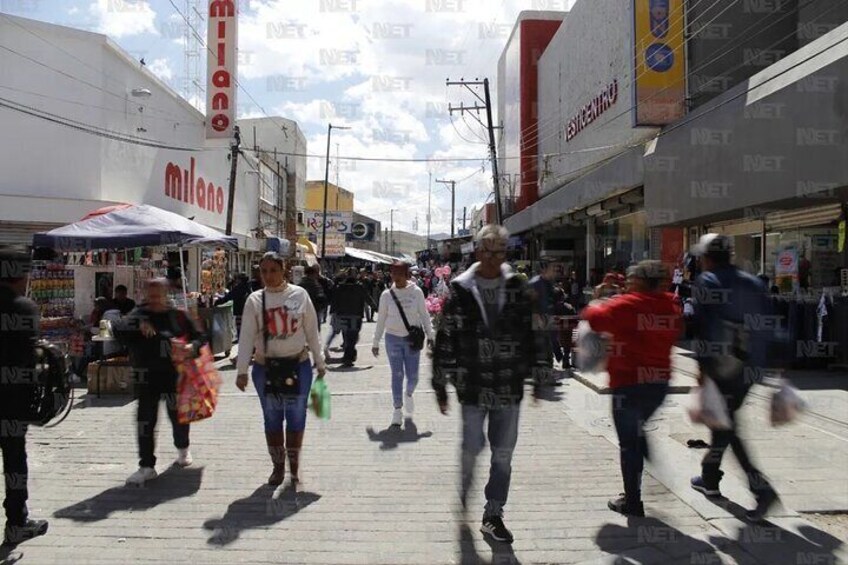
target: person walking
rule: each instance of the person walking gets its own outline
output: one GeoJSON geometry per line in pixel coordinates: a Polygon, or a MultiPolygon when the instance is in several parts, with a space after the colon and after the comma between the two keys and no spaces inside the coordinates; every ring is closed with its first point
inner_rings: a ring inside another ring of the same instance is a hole
{"type": "Polygon", "coordinates": [[[518,436],[519,409],[524,392],[524,379],[532,376],[535,384],[534,398],[542,382],[547,382],[551,369],[550,358],[545,356],[544,333],[533,331],[532,302],[526,285],[505,263],[508,232],[503,226],[491,224],[481,228],[476,237],[478,262],[452,281],[449,295],[443,307],[443,321],[438,328],[434,350],[432,383],[441,413],[447,414],[449,410],[447,388],[448,383],[454,385],[461,407],[462,427],[460,503],[465,513],[476,459],[485,444],[486,430],[492,453],[488,484],[485,488],[486,503],[480,531],[494,540],[511,543],[514,537],[503,522],[503,509],[507,502],[512,470],[511,463],[518,436]]]}
{"type": "Polygon", "coordinates": [[[260,265],[264,288],[251,294],[246,302],[242,328],[243,333],[238,353],[236,387],[245,392],[248,382],[248,370],[253,359],[251,374],[263,414],[266,442],[272,463],[272,471],[267,483],[274,486],[282,484],[285,477],[285,462],[288,457],[292,486],[298,489],[301,483],[300,458],[306,425],[307,403],[313,380],[311,356],[317,371],[317,378],[322,380],[326,371],[325,361],[321,351],[316,311],[307,291],[286,281],[285,262],[276,252],[268,252],[263,256],[260,265]]]}
{"type": "Polygon", "coordinates": [[[339,327],[343,335],[344,349],[341,367],[352,367],[357,359],[356,345],[359,339],[367,299],[364,287],[357,281],[355,269],[350,269],[347,274],[347,278],[334,290],[333,312],[338,321],[339,327]]]}
{"type": "Polygon", "coordinates": [[[358,281],[359,283],[365,290],[366,304],[365,310],[366,322],[370,323],[374,323],[374,315],[377,311],[378,305],[373,296],[374,286],[371,277],[364,268],[360,270],[358,281]]]}
{"type": "Polygon", "coordinates": [[[168,299],[169,281],[162,277],[146,282],[146,302],[113,326],[114,337],[124,346],[128,348],[138,397],[137,417],[138,429],[139,468],[126,481],[127,485],[139,486],[157,477],[155,450],[156,427],[160,401],[165,400],[168,416],[171,422],[173,440],[178,454],[175,464],[182,467],[191,466],[192,458],[189,448],[190,425],[178,423],[176,391],[178,375],[175,363],[181,362],[188,357],[196,357],[205,340],[185,312],[171,306],[168,299]],[[185,342],[176,342],[179,337],[185,342]]]}
{"type": "Polygon", "coordinates": [[[236,325],[236,338],[240,334],[241,322],[245,305],[247,298],[253,291],[249,278],[246,274],[242,273],[236,275],[234,283],[231,289],[223,296],[215,301],[215,306],[232,301],[233,304],[232,309],[236,325]]]}
{"type": "MultiPolygon", "coordinates": [[[[562,348],[559,340],[559,336],[554,317],[555,296],[554,277],[555,273],[550,263],[543,261],[539,267],[539,273],[530,280],[529,284],[535,303],[538,329],[546,333],[549,352],[557,362],[561,362],[563,358],[562,348]]],[[[554,382],[555,386],[561,386],[561,382],[554,382]]]]}
{"type": "Polygon", "coordinates": [[[421,289],[409,282],[409,263],[397,261],[391,265],[390,271],[393,282],[392,287],[384,291],[379,299],[378,317],[373,340],[372,353],[376,358],[379,354],[379,345],[385,331],[386,354],[391,368],[393,407],[391,426],[401,426],[403,419],[402,409],[405,409],[407,417],[411,418],[414,412],[413,394],[418,384],[421,347],[416,347],[410,342],[415,336],[410,334],[419,334],[422,344],[425,336],[430,346],[435,338],[430,316],[427,311],[424,295],[421,289]],[[404,395],[404,379],[406,383],[406,390],[404,395]]]}
{"type": "Polygon", "coordinates": [[[757,522],[763,519],[771,506],[777,502],[779,496],[764,475],[754,464],[738,432],[738,421],[736,416],[753,384],[761,380],[758,376],[766,366],[769,338],[768,324],[762,318],[771,314],[766,286],[756,277],[740,270],[731,263],[732,243],[728,237],[712,233],[704,235],[693,250],[693,254],[700,257],[701,272],[692,291],[694,314],[695,351],[701,371],[700,380],[711,378],[725,398],[732,425],[730,430],[712,430],[710,448],[702,461],[701,474],[691,480],[691,487],[709,497],[720,496],[719,486],[723,473],[720,469],[724,453],[729,445],[747,477],[750,489],[756,500],[756,507],[747,513],[747,519],[757,522]]]}
{"type": "Polygon", "coordinates": [[[324,291],[324,288],[320,281],[320,277],[319,270],[313,266],[308,266],[304,271],[304,276],[298,285],[306,290],[315,309],[318,323],[319,335],[322,321],[318,313],[326,309],[328,304],[328,299],[324,291]]]}
{"type": "Polygon", "coordinates": [[[620,458],[624,489],[624,496],[608,501],[608,507],[612,510],[628,516],[645,516],[641,494],[641,482],[644,460],[650,459],[644,425],[664,401],[671,375],[671,351],[682,331],[681,309],[672,294],[665,291],[669,279],[666,270],[660,261],[643,261],[627,270],[627,293],[602,301],[594,301],[582,310],[582,317],[588,321],[593,331],[612,335],[613,346],[608,361],[610,386],[613,390],[612,403],[613,420],[619,440],[620,458]]]}
{"type": "Polygon", "coordinates": [[[25,296],[31,263],[30,254],[3,246],[0,250],[0,316],[3,322],[0,326],[0,373],[3,377],[0,381],[0,448],[2,452],[5,487],[4,507],[6,518],[4,533],[4,545],[15,545],[46,533],[48,528],[48,521],[31,519],[28,512],[28,469],[26,443],[29,415],[28,408],[35,393],[34,377],[36,364],[35,345],[39,335],[40,314],[37,305],[25,296]]]}

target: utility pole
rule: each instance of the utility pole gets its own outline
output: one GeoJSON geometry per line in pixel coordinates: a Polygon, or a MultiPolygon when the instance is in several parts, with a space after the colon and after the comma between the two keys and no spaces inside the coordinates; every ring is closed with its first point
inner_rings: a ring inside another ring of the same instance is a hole
{"type": "Polygon", "coordinates": [[[432,177],[432,172],[428,172],[428,198],[427,221],[427,249],[429,250],[431,246],[430,238],[431,232],[431,199],[432,177]]]}
{"type": "Polygon", "coordinates": [[[330,148],[331,133],[333,129],[350,129],[349,127],[335,126],[328,124],[326,157],[324,187],[322,227],[321,254],[322,261],[326,262],[325,252],[326,250],[326,229],[327,217],[328,195],[328,188],[330,148]]]}
{"type": "Polygon", "coordinates": [[[384,252],[389,255],[389,230],[388,228],[384,228],[384,252]]]}
{"type": "Polygon", "coordinates": [[[489,146],[494,190],[496,201],[496,219],[498,224],[502,224],[504,218],[502,206],[494,131],[495,127],[493,123],[489,82],[487,78],[482,81],[477,80],[471,81],[459,80],[461,81],[446,81],[446,86],[463,86],[477,98],[483,105],[477,104],[470,106],[466,106],[461,103],[459,107],[449,106],[449,113],[452,114],[457,111],[464,115],[466,111],[488,130],[489,138],[489,146]],[[480,96],[471,86],[484,86],[484,98],[480,96]],[[487,121],[485,125],[478,117],[480,110],[485,110],[487,121]]]}
{"type": "Polygon", "coordinates": [[[229,197],[227,211],[225,235],[232,235],[232,228],[234,208],[237,169],[238,157],[240,153],[240,132],[238,126],[234,126],[234,140],[231,145],[231,155],[230,153],[231,166],[229,182],[229,197]]]}
{"type": "Polygon", "coordinates": [[[395,244],[394,238],[393,217],[394,209],[390,209],[390,223],[391,231],[390,248],[391,250],[389,254],[394,256],[395,244]]]}
{"type": "Polygon", "coordinates": [[[446,185],[450,185],[451,197],[451,238],[454,238],[455,234],[455,226],[456,222],[455,217],[455,189],[456,181],[450,180],[445,180],[437,179],[436,182],[441,183],[446,185]]]}
{"type": "Polygon", "coordinates": [[[467,209],[465,206],[463,207],[462,228],[463,232],[465,232],[466,228],[466,213],[467,209]]]}

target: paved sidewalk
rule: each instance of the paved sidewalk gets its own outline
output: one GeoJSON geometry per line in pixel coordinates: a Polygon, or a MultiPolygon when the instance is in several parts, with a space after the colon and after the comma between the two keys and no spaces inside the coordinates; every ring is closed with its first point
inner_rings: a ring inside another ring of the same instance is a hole
{"type": "MultiPolygon", "coordinates": [[[[336,368],[326,378],[334,394],[331,421],[309,420],[302,464],[307,491],[296,496],[283,487],[275,492],[263,484],[270,470],[256,393],[235,390],[233,370],[224,371],[224,390],[216,417],[192,427],[193,468],[166,469],[174,456],[167,419],[160,415],[158,456],[160,477],[141,490],[123,487],[123,480],[135,469],[134,404],[127,399],[81,399],[69,418],[56,428],[30,433],[31,513],[51,519],[49,534],[1,554],[9,562],[40,565],[54,563],[324,563],[328,564],[567,563],[794,563],[834,563],[843,558],[840,541],[812,529],[799,529],[787,521],[768,527],[746,527],[736,519],[706,519],[697,502],[682,497],[648,474],[643,481],[648,518],[629,520],[607,510],[605,501],[622,490],[616,446],[605,438],[603,420],[593,399],[610,400],[571,380],[534,406],[525,399],[510,498],[505,518],[517,538],[513,546],[485,543],[478,530],[483,484],[479,480],[468,521],[459,518],[457,497],[459,420],[455,401],[449,416],[439,416],[429,384],[429,367],[423,367],[415,418],[400,431],[387,430],[391,411],[388,365],[384,356],[374,360],[369,351],[373,324],[366,324],[359,349],[360,365],[350,371],[336,368]]],[[[481,456],[478,474],[485,477],[488,462],[481,456]]]]}

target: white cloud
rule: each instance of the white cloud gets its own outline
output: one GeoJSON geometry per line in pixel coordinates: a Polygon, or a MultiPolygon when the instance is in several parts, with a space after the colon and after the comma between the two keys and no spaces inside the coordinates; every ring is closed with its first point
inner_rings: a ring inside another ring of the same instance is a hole
{"type": "Polygon", "coordinates": [[[98,31],[113,38],[121,38],[146,33],[156,34],[155,22],[156,14],[147,0],[97,0],[89,5],[89,12],[95,17],[97,22],[96,26],[98,31]]]}
{"type": "Polygon", "coordinates": [[[174,74],[169,62],[166,58],[157,58],[147,64],[147,68],[160,79],[167,82],[173,78],[174,74]]]}

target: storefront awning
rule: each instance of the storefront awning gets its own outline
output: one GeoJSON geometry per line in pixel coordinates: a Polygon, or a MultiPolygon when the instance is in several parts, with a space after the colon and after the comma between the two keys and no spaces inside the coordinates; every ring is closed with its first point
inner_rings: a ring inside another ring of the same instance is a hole
{"type": "Polygon", "coordinates": [[[548,223],[568,213],[577,211],[616,195],[626,192],[643,185],[644,181],[643,156],[644,149],[641,145],[624,152],[595,169],[557,189],[527,208],[507,218],[504,222],[505,227],[513,234],[520,234],[548,223]]]}
{"type": "Polygon", "coordinates": [[[345,252],[346,256],[365,261],[383,264],[391,264],[393,261],[392,257],[376,252],[350,247],[345,247],[345,252]]]}

